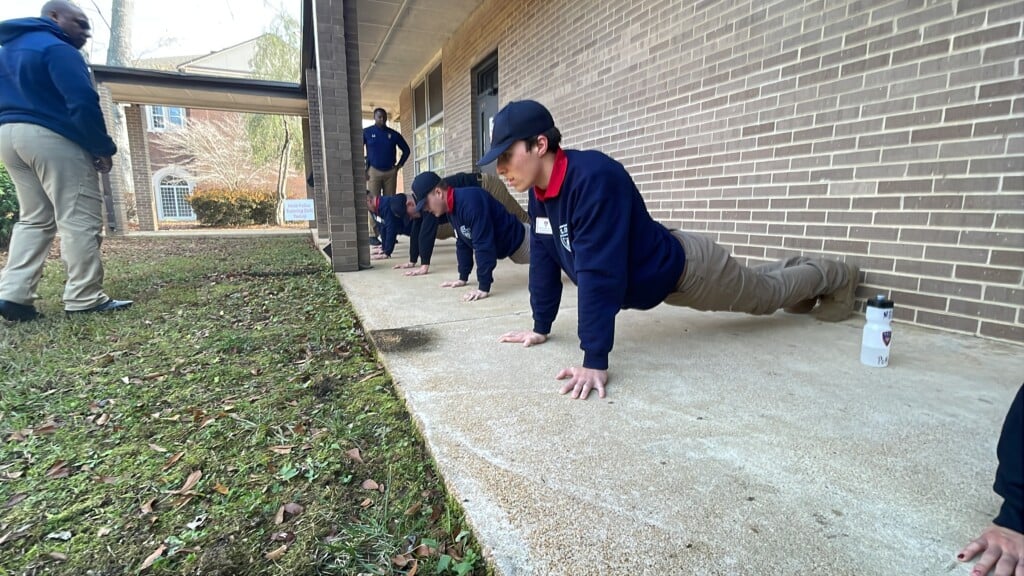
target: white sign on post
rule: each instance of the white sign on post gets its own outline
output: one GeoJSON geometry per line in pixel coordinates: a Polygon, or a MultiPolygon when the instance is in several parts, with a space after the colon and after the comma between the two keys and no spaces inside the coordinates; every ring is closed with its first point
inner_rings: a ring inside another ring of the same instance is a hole
{"type": "Polygon", "coordinates": [[[315,220],[314,200],[310,199],[287,199],[284,206],[285,220],[290,222],[301,221],[310,221],[315,220]]]}

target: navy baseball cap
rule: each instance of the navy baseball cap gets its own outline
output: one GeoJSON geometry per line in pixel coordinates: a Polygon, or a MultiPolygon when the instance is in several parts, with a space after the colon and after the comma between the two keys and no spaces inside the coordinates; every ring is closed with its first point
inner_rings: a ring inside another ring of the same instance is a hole
{"type": "Polygon", "coordinates": [[[428,171],[419,174],[415,177],[411,186],[413,194],[417,202],[416,207],[417,212],[421,212],[424,208],[429,194],[442,180],[436,173],[428,171]]]}
{"type": "Polygon", "coordinates": [[[511,101],[494,116],[490,150],[478,161],[478,166],[484,166],[492,163],[518,140],[525,140],[542,134],[555,126],[553,119],[549,111],[540,103],[531,100],[511,101]]]}

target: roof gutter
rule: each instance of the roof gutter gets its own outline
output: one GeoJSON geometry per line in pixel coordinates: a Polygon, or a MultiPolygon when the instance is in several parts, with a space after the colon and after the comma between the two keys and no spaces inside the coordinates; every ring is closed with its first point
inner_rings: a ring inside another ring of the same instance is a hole
{"type": "Polygon", "coordinates": [[[403,1],[376,52],[370,62],[366,72],[361,80],[360,87],[364,88],[375,66],[378,59],[387,45],[399,21],[403,16],[409,2],[409,0],[403,0],[403,1]]]}

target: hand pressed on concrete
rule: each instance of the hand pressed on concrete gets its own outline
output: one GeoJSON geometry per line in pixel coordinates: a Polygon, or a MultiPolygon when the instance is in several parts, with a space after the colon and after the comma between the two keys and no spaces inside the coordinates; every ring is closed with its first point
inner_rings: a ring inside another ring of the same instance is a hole
{"type": "Polygon", "coordinates": [[[960,562],[967,562],[982,554],[971,573],[971,576],[985,576],[994,571],[994,576],[1024,576],[1024,535],[1013,530],[993,524],[978,537],[958,553],[957,558],[960,562]]]}
{"type": "Polygon", "coordinates": [[[502,343],[522,343],[526,347],[530,347],[534,345],[538,345],[546,342],[548,336],[531,331],[513,331],[505,334],[498,341],[502,343]]]}
{"type": "Polygon", "coordinates": [[[606,370],[593,369],[581,367],[571,367],[561,371],[555,379],[560,380],[569,380],[561,389],[560,393],[565,394],[571,391],[573,399],[586,400],[591,391],[597,391],[600,398],[604,398],[606,394],[605,389],[608,379],[608,375],[606,370]]]}
{"type": "Polygon", "coordinates": [[[489,296],[489,292],[484,291],[477,289],[478,290],[473,290],[464,294],[462,298],[464,302],[471,302],[481,300],[486,298],[489,296]]]}

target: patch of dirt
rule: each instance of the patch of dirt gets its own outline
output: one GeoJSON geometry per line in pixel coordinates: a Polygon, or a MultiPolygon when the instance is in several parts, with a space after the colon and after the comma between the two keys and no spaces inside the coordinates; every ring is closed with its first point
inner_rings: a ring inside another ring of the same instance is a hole
{"type": "Polygon", "coordinates": [[[433,340],[433,336],[429,331],[420,329],[413,329],[399,328],[395,329],[378,330],[370,332],[369,335],[379,351],[384,352],[410,351],[427,345],[433,340]]]}
{"type": "Polygon", "coordinates": [[[341,384],[337,379],[330,376],[325,376],[315,383],[312,388],[314,394],[318,399],[323,400],[329,397],[334,393],[336,389],[340,388],[341,384]]]}

